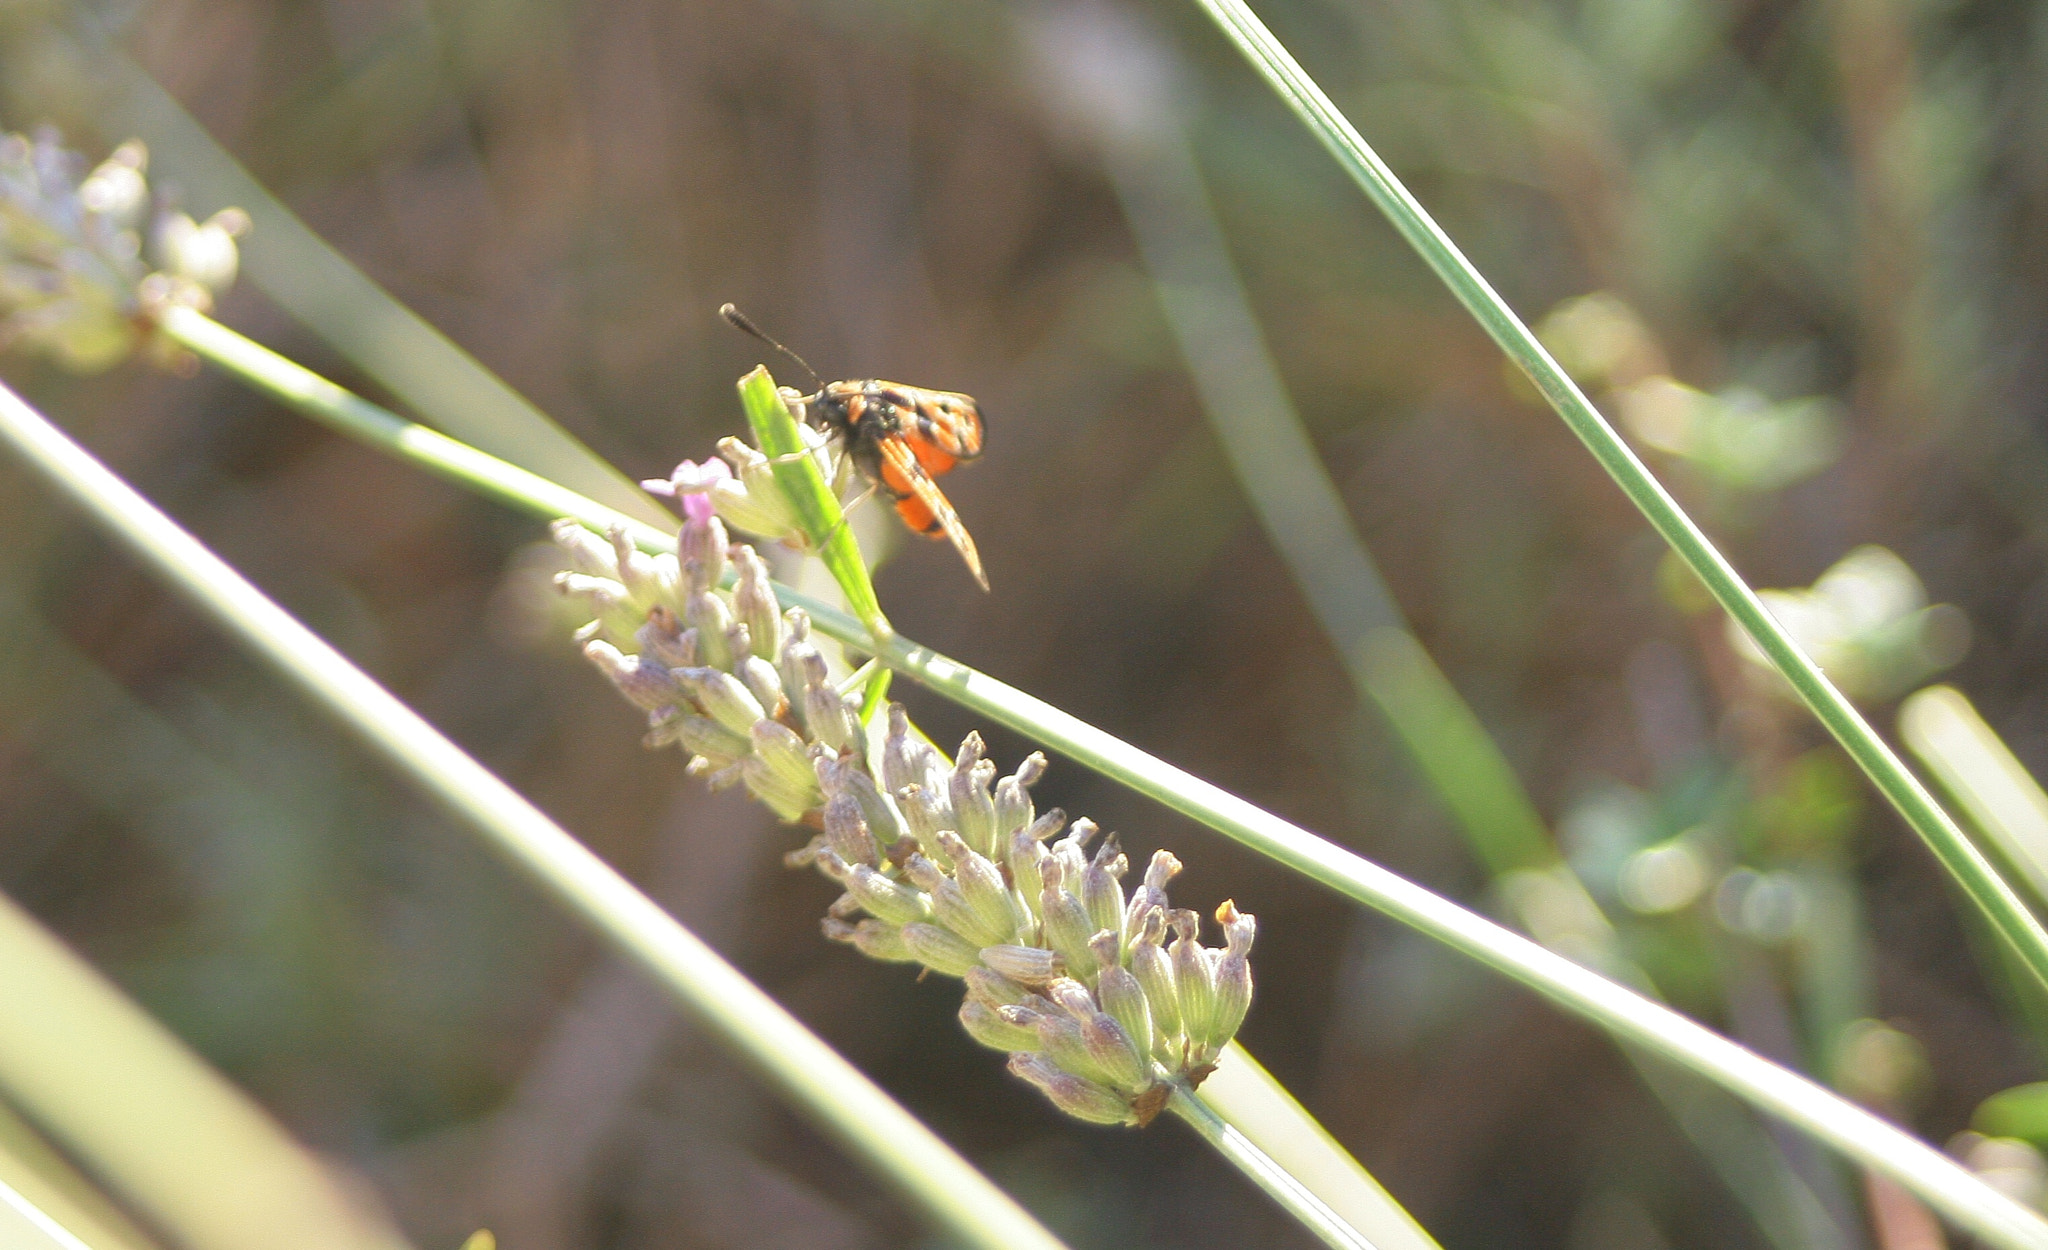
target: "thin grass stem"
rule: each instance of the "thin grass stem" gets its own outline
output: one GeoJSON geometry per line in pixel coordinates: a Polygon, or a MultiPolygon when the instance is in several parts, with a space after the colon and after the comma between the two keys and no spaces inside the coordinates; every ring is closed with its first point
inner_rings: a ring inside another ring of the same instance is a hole
{"type": "MultiPolygon", "coordinates": [[[[1698,1074],[1904,1186],[1951,1220],[1997,1246],[2048,1250],[2048,1220],[1995,1191],[1943,1154],[1841,1097],[1672,1011],[1358,856],[1006,684],[896,634],[877,645],[855,616],[779,585],[776,590],[784,605],[805,608],[822,634],[875,653],[887,664],[950,700],[1030,738],[1451,947],[1602,1027],[1616,1037],[1698,1074]]],[[[259,348],[240,352],[228,366],[253,385],[299,407],[292,395],[313,393],[296,380],[303,368],[259,348]]],[[[560,491],[522,502],[514,484],[521,472],[506,465],[511,474],[487,490],[540,516],[567,515],[604,524],[618,515],[585,500],[578,508],[555,510],[560,491]]],[[[447,455],[438,443],[399,440],[383,422],[342,421],[309,406],[301,410],[404,456],[423,446],[434,458],[447,455]]],[[[192,333],[205,318],[167,320],[164,329],[197,352],[235,333],[209,321],[206,334],[192,333]]],[[[487,457],[473,452],[473,458],[422,459],[424,467],[462,481],[487,457]]],[[[630,530],[648,551],[674,551],[674,536],[643,525],[630,530]]]]}
{"type": "Polygon", "coordinates": [[[335,651],[4,387],[0,387],[0,439],[161,576],[476,831],[546,891],[646,970],[739,1058],[939,1227],[968,1246],[1053,1249],[1061,1243],[907,1111],[617,872],[335,651]]]}

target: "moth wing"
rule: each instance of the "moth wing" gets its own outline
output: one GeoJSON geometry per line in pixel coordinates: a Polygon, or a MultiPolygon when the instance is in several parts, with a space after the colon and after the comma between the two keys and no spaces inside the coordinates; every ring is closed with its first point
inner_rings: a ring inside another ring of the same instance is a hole
{"type": "Polygon", "coordinates": [[[956,512],[927,471],[913,447],[902,438],[881,439],[877,448],[883,464],[883,486],[898,498],[898,512],[912,529],[933,537],[944,536],[955,547],[985,592],[989,587],[975,544],[956,512]]]}

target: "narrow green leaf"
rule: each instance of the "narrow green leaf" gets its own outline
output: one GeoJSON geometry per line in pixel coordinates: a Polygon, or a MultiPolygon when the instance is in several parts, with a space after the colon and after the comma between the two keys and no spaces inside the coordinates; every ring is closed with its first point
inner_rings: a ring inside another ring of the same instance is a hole
{"type": "Polygon", "coordinates": [[[878,639],[894,633],[882,612],[865,563],[839,501],[824,478],[790,410],[764,365],[758,366],[737,383],[743,405],[760,449],[773,460],[773,472],[798,514],[814,550],[838,584],[852,610],[878,639]]]}

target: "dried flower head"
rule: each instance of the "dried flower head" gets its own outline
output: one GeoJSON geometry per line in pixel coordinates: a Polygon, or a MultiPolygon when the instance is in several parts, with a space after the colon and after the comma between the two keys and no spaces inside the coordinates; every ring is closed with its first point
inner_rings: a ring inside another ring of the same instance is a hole
{"type": "Polygon", "coordinates": [[[1130,865],[1115,836],[1057,810],[1038,813],[1029,794],[1047,766],[1036,752],[1004,776],[972,732],[950,758],[919,734],[900,705],[889,705],[879,743],[872,747],[856,701],[832,680],[801,610],[778,613],[764,562],[750,546],[728,543],[725,524],[760,498],[733,494],[749,474],[742,455],[737,476],[686,462],[664,487],[686,507],[677,556],[646,556],[619,530],[602,539],[566,519],[553,528],[573,567],[556,579],[563,592],[588,602],[595,617],[578,633],[586,654],[649,719],[648,746],[679,745],[692,756],[688,767],[715,787],[742,785],[784,819],[813,829],[808,845],[786,857],[791,866],[813,866],[843,888],[822,922],[824,935],[883,961],[912,963],[967,981],[959,1020],[973,1039],[1010,1054],[1010,1068],[1068,1113],[1093,1122],[1145,1125],[1163,1109],[1175,1088],[1196,1086],[1207,1076],[1249,1010],[1254,919],[1226,901],[1216,913],[1225,945],[1203,947],[1197,913],[1172,908],[1165,889],[1181,864],[1169,851],[1155,852],[1134,889],[1122,885],[1130,865]]]}
{"type": "Polygon", "coordinates": [[[32,138],[0,133],[0,347],[21,345],[48,355],[68,369],[90,373],[120,363],[144,339],[150,314],[172,305],[210,311],[215,294],[231,285],[239,268],[236,238],[247,231],[250,219],[239,209],[226,209],[201,223],[173,207],[146,182],[147,151],[139,141],[125,142],[94,169],[45,131],[32,138]]]}

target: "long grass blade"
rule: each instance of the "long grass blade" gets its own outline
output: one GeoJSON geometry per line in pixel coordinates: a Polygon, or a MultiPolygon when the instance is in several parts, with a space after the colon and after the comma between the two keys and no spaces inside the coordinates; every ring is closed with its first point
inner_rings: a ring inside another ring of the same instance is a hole
{"type": "Polygon", "coordinates": [[[650,973],[723,1043],[873,1172],[964,1245],[1057,1248],[1061,1243],[904,1109],[608,865],[318,638],[4,387],[0,387],[0,439],[173,585],[465,822],[548,892],[650,973]]]}
{"type": "Polygon", "coordinates": [[[1648,470],[1522,322],[1303,69],[1242,0],[1196,0],[1510,358],[1525,373],[1612,478],[1784,676],[1805,703],[1907,821],[2032,974],[2048,986],[2048,934],[2010,886],[1764,605],[1721,553],[1648,470]]]}

